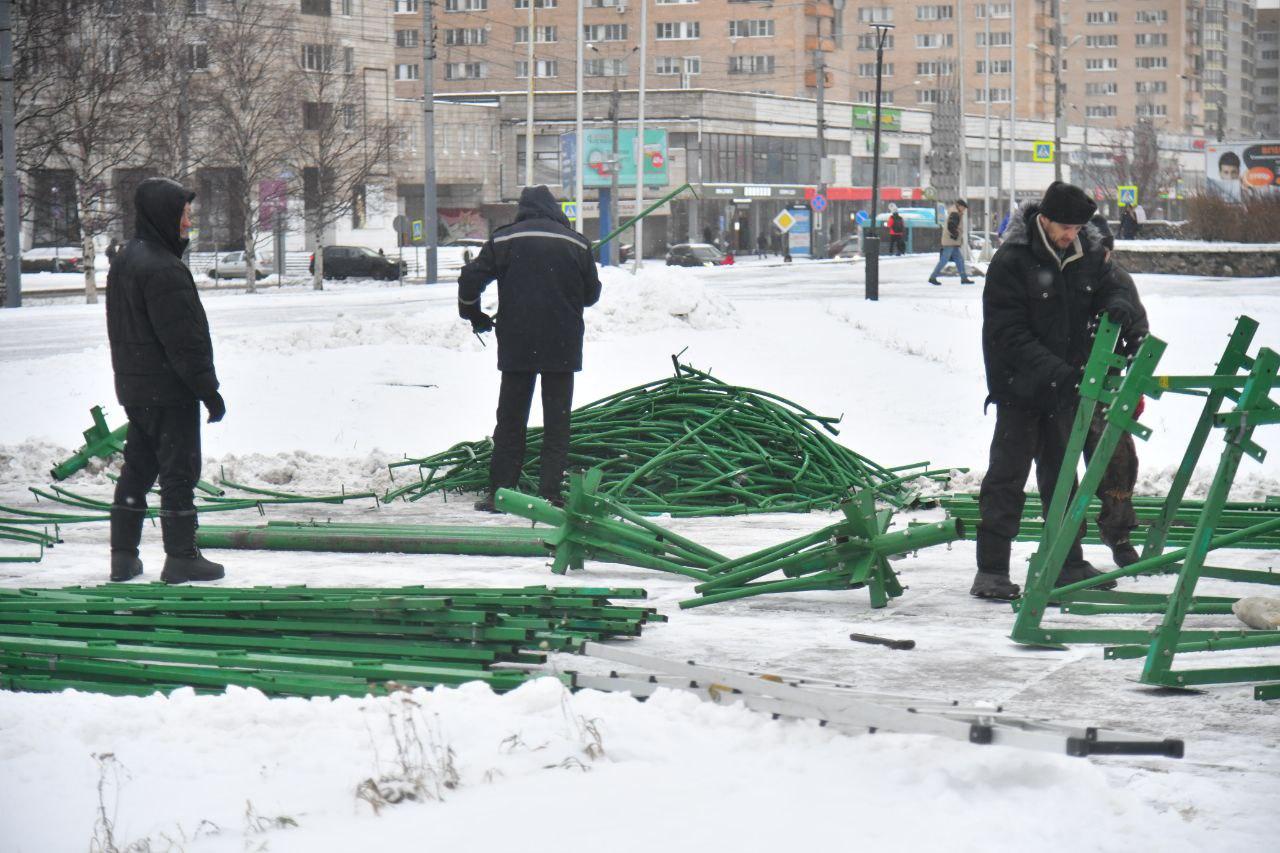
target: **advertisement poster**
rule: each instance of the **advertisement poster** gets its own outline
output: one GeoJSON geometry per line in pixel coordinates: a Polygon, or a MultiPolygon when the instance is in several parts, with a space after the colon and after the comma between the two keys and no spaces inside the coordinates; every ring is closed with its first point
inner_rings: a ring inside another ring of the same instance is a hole
{"type": "MultiPolygon", "coordinates": [[[[606,188],[611,186],[613,162],[612,149],[612,130],[604,127],[584,130],[585,141],[584,186],[588,188],[606,188]]],[[[668,163],[668,139],[666,130],[646,128],[644,151],[645,156],[644,173],[645,185],[652,187],[665,186],[669,184],[668,163]]],[[[634,186],[636,171],[636,129],[619,129],[619,145],[618,180],[621,186],[634,186]]],[[[562,185],[567,190],[575,185],[576,133],[561,134],[560,143],[562,185]]]]}
{"type": "Polygon", "coordinates": [[[795,221],[787,233],[787,237],[789,253],[794,257],[809,257],[811,253],[811,212],[808,206],[800,206],[787,209],[795,221]]]}
{"type": "Polygon", "coordinates": [[[1206,180],[1210,191],[1227,200],[1240,201],[1244,194],[1280,191],[1280,140],[1248,143],[1213,143],[1206,145],[1206,180]]]}

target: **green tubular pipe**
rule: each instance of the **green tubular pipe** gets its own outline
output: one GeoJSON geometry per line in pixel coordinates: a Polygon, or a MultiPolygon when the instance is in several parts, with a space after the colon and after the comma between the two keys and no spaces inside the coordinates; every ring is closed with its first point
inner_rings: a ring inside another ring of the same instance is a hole
{"type": "Polygon", "coordinates": [[[373,553],[455,554],[497,556],[537,557],[546,555],[548,549],[542,536],[532,529],[524,536],[503,535],[487,536],[480,527],[463,533],[433,531],[428,527],[419,533],[382,531],[358,532],[350,529],[326,531],[322,529],[299,530],[201,525],[197,531],[197,543],[201,548],[373,553]]]}

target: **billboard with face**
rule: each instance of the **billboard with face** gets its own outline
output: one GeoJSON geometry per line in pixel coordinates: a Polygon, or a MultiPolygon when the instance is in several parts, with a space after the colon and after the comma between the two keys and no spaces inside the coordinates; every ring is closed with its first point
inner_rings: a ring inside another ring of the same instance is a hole
{"type": "Polygon", "coordinates": [[[1206,179],[1210,191],[1228,200],[1239,201],[1245,193],[1280,192],[1280,140],[1249,143],[1213,143],[1206,145],[1206,179]]]}

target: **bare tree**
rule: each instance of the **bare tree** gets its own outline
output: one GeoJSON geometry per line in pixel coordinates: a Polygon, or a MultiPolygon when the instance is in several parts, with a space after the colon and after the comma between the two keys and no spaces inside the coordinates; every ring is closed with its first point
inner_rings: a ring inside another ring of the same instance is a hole
{"type": "Polygon", "coordinates": [[[38,102],[59,105],[57,110],[39,109],[27,122],[23,137],[44,140],[46,160],[64,165],[74,174],[75,200],[80,226],[87,303],[97,303],[94,237],[107,231],[114,215],[109,200],[109,180],[114,169],[137,162],[145,145],[145,136],[138,132],[138,78],[142,48],[131,5],[118,0],[82,0],[78,3],[42,3],[53,36],[40,45],[41,87],[38,102]]]}
{"type": "Polygon", "coordinates": [[[1130,130],[1112,136],[1111,141],[1114,184],[1138,186],[1138,199],[1148,199],[1156,197],[1161,190],[1175,186],[1182,173],[1180,165],[1175,156],[1162,156],[1159,148],[1156,127],[1150,119],[1142,118],[1130,130]]]}
{"type": "MultiPolygon", "coordinates": [[[[254,292],[256,279],[256,244],[260,226],[270,224],[270,219],[282,211],[255,208],[255,195],[267,182],[278,181],[292,151],[291,133],[298,120],[298,65],[293,53],[292,29],[293,13],[248,0],[227,0],[223,14],[207,28],[207,42],[213,65],[208,96],[211,113],[218,130],[211,137],[214,157],[238,170],[240,191],[231,198],[243,223],[247,289],[254,292]]],[[[279,197],[273,195],[272,206],[280,203],[279,197]]]]}
{"type": "Polygon", "coordinates": [[[296,135],[293,153],[295,173],[302,177],[306,208],[306,225],[315,241],[314,289],[323,290],[323,251],[327,230],[363,202],[364,187],[372,176],[389,172],[391,125],[366,96],[363,78],[349,50],[340,53],[330,30],[325,26],[314,36],[317,42],[300,44],[301,75],[299,85],[302,131],[296,135]]]}
{"type": "Polygon", "coordinates": [[[191,143],[208,124],[209,112],[207,100],[202,97],[203,82],[208,76],[211,54],[207,39],[210,18],[202,11],[205,7],[189,3],[153,2],[147,12],[134,18],[147,48],[140,58],[140,88],[146,90],[142,103],[145,121],[138,130],[147,140],[145,166],[158,174],[186,184],[207,158],[207,148],[191,143]]]}

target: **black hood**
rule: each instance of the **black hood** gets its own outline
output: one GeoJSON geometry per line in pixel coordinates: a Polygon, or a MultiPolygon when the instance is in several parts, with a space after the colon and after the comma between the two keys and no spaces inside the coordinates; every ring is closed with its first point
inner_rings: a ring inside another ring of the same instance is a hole
{"type": "Polygon", "coordinates": [[[165,178],[148,178],[139,185],[135,193],[136,225],[136,236],[141,239],[160,244],[179,257],[183,255],[189,241],[180,237],[181,218],[185,205],[195,198],[195,194],[175,181],[165,178]]]}
{"type": "Polygon", "coordinates": [[[550,219],[566,227],[571,227],[569,220],[563,212],[553,195],[545,185],[523,188],[518,205],[517,222],[529,219],[540,218],[550,219]]]}

